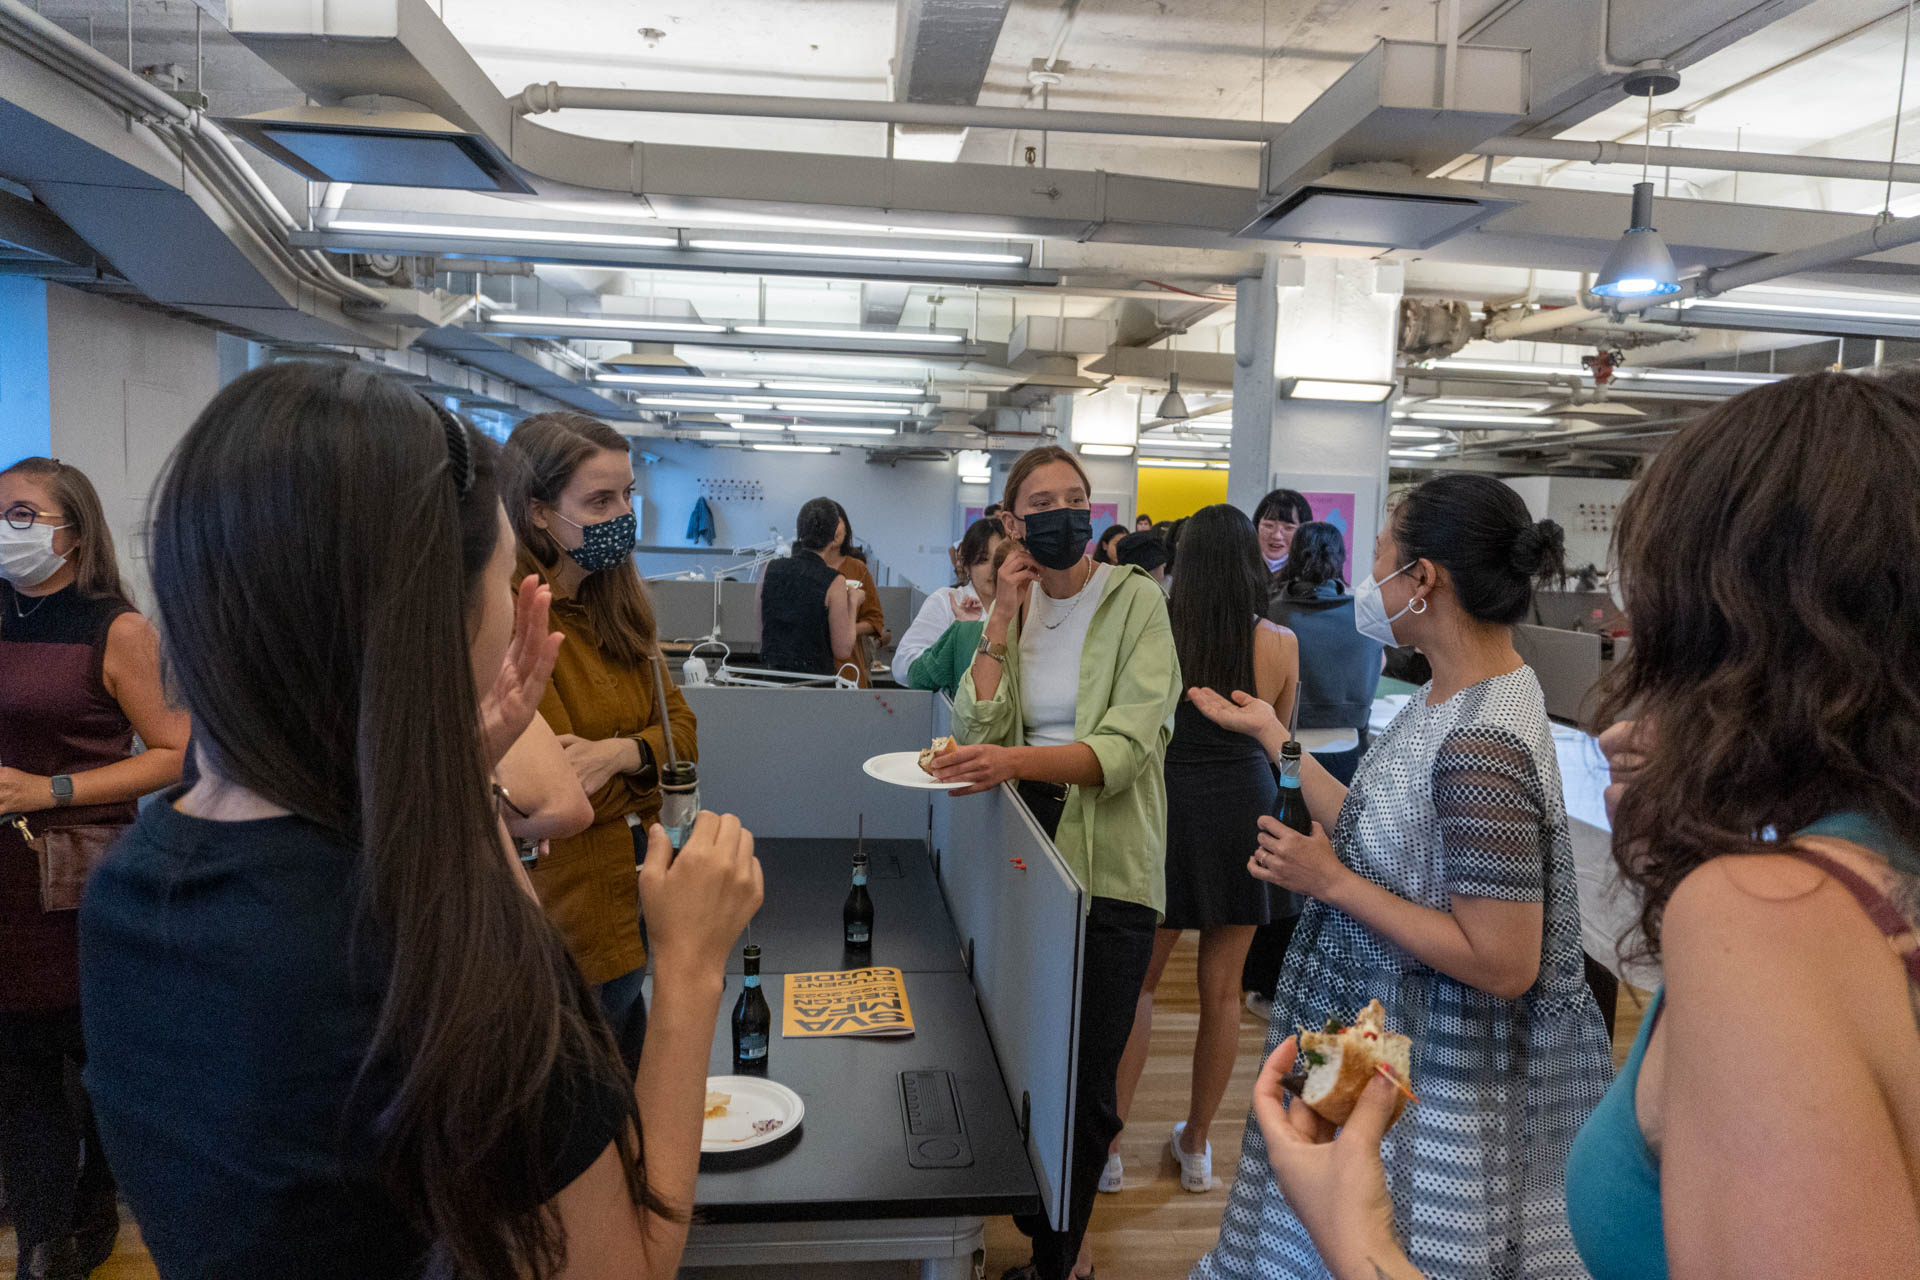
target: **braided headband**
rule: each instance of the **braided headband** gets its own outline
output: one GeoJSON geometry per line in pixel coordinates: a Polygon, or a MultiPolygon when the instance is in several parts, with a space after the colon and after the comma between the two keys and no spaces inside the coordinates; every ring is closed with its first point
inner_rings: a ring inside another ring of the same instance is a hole
{"type": "Polygon", "coordinates": [[[447,470],[455,484],[458,497],[464,500],[471,490],[475,479],[475,464],[468,430],[458,417],[439,403],[423,395],[422,399],[433,409],[443,428],[448,457],[447,470]]]}

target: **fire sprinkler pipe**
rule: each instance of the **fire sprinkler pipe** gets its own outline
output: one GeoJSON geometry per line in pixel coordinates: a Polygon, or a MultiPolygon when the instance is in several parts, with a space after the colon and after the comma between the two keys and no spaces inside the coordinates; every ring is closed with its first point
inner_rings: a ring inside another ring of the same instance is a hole
{"type": "MultiPolygon", "coordinates": [[[[1883,183],[1889,179],[1890,166],[1884,161],[1666,146],[1645,147],[1610,141],[1500,137],[1472,149],[1471,154],[1497,158],[1537,158],[1577,163],[1641,165],[1643,152],[1651,165],[1818,178],[1861,180],[1883,183]]],[[[1920,184],[1920,164],[1900,163],[1891,166],[1892,181],[1920,184]]]]}
{"type": "Polygon", "coordinates": [[[871,100],[815,99],[766,95],[720,94],[564,86],[553,82],[530,85],[510,102],[518,115],[575,109],[824,120],[1094,134],[1108,134],[1256,143],[1267,142],[1279,127],[1256,121],[1084,111],[1039,110],[871,100]]]}

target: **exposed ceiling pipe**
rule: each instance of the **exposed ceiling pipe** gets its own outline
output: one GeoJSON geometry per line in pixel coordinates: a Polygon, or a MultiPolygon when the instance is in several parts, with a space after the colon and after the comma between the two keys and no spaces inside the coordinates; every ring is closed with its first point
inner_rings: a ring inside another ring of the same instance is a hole
{"type": "MultiPolygon", "coordinates": [[[[1609,141],[1501,137],[1470,150],[1473,155],[1501,158],[1539,158],[1591,164],[1642,164],[1643,153],[1652,165],[1819,178],[1853,179],[1883,182],[1889,177],[1889,165],[1884,161],[1666,146],[1645,147],[1609,141]]],[[[1891,167],[1894,182],[1920,182],[1920,164],[1896,164],[1891,167]]]]}
{"type": "Polygon", "coordinates": [[[576,109],[821,120],[1137,136],[1257,143],[1269,141],[1277,127],[1256,121],[1104,112],[1043,110],[870,100],[849,100],[563,86],[552,82],[531,84],[509,103],[518,115],[576,109]]]}

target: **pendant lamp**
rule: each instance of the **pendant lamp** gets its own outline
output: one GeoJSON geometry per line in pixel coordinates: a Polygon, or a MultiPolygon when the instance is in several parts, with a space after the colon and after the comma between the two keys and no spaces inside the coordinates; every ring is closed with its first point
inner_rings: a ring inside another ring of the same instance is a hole
{"type": "Polygon", "coordinates": [[[1622,299],[1660,296],[1679,292],[1680,286],[1671,254],[1652,222],[1653,183],[1647,178],[1654,96],[1669,92],[1680,84],[1678,75],[1662,65],[1638,70],[1625,81],[1626,92],[1647,98],[1647,113],[1642,180],[1633,186],[1630,225],[1607,259],[1590,292],[1603,298],[1622,299]]]}

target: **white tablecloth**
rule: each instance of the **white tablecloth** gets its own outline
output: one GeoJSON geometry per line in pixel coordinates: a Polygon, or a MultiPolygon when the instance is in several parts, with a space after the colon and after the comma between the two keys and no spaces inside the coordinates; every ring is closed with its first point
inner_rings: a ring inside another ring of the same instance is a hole
{"type": "MultiPolygon", "coordinates": [[[[1618,957],[1618,940],[1637,927],[1638,911],[1634,896],[1620,878],[1612,857],[1610,828],[1605,811],[1604,790],[1608,782],[1608,769],[1594,738],[1580,730],[1555,723],[1553,733],[1570,827],[1581,908],[1583,944],[1587,952],[1625,981],[1646,989],[1660,985],[1659,968],[1641,963],[1624,963],[1618,957]]],[[[1409,695],[1397,694],[1376,697],[1369,722],[1376,737],[1403,707],[1409,695]]]]}

